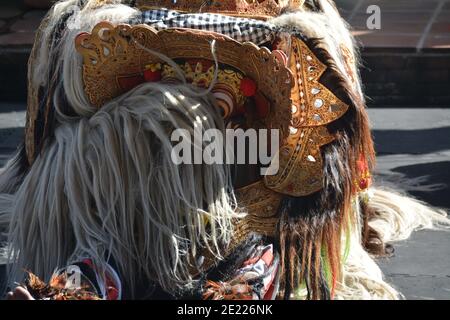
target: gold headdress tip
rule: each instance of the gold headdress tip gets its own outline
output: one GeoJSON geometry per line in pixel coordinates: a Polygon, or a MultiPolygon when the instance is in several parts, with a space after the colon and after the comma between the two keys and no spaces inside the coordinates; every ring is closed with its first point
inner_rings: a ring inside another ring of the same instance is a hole
{"type": "Polygon", "coordinates": [[[251,17],[274,17],[279,15],[282,11],[282,9],[288,6],[296,8],[301,8],[305,0],[207,0],[179,0],[175,1],[171,0],[137,0],[136,6],[143,9],[150,9],[165,8],[180,11],[194,13],[204,12],[211,13],[218,13],[232,15],[251,17]]]}

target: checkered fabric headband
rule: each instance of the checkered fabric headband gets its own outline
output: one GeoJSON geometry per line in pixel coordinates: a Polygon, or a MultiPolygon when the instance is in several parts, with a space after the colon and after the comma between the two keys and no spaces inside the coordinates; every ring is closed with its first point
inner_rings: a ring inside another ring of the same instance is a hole
{"type": "Polygon", "coordinates": [[[177,11],[165,9],[159,9],[157,10],[149,10],[142,12],[140,23],[146,24],[158,30],[173,28],[184,28],[201,30],[214,32],[225,35],[239,42],[251,42],[257,45],[261,45],[267,42],[274,40],[278,29],[273,25],[263,21],[246,18],[240,18],[222,15],[221,14],[201,13],[184,14],[177,11]]]}

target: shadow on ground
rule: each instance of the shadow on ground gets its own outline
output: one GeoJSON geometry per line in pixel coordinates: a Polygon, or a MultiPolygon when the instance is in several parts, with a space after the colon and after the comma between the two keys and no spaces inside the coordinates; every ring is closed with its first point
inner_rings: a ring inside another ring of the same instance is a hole
{"type": "Polygon", "coordinates": [[[439,128],[407,130],[373,130],[375,145],[378,154],[420,154],[437,152],[450,149],[450,127],[441,127],[439,128]]]}
{"type": "Polygon", "coordinates": [[[424,185],[431,184],[438,184],[442,186],[442,188],[438,188],[432,192],[426,191],[427,190],[421,191],[419,187],[418,189],[409,191],[410,194],[432,205],[440,207],[450,208],[450,189],[449,185],[450,179],[450,161],[444,161],[442,162],[438,162],[405,166],[401,166],[394,169],[393,172],[397,172],[402,174],[406,177],[412,179],[416,177],[426,177],[426,181],[423,181],[424,185]]]}

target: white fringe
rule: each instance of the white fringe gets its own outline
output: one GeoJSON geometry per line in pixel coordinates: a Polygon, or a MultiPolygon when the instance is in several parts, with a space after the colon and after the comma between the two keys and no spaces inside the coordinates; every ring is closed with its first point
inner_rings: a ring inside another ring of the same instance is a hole
{"type": "MultiPolygon", "coordinates": [[[[171,159],[172,145],[170,138],[173,129],[182,128],[193,134],[194,127],[201,119],[203,130],[214,129],[224,130],[222,117],[209,97],[190,97],[191,89],[181,86],[147,83],[102,107],[93,117],[75,122],[62,124],[56,129],[54,140],[36,160],[14,198],[12,210],[9,197],[5,198],[3,211],[12,212],[10,229],[11,261],[15,262],[11,281],[18,281],[23,269],[31,270],[44,279],[49,278],[55,269],[89,257],[102,267],[110,255],[118,267],[127,286],[133,288],[137,276],[158,281],[163,288],[173,293],[179,288],[187,289],[193,285],[191,264],[203,245],[214,255],[221,258],[221,245],[229,243],[232,235],[232,219],[237,218],[234,196],[230,195],[231,183],[227,167],[222,165],[175,165],[171,159]]],[[[202,148],[196,142],[192,142],[194,148],[202,148]]]]}
{"type": "Polygon", "coordinates": [[[399,299],[403,296],[398,292],[383,279],[383,275],[381,270],[375,261],[363,247],[362,240],[362,228],[360,207],[359,203],[360,199],[355,199],[352,207],[355,221],[358,223],[351,226],[348,235],[344,235],[343,244],[343,248],[345,249],[347,241],[349,242],[349,252],[345,258],[345,250],[341,253],[344,257],[342,273],[342,280],[338,285],[336,291],[336,300],[395,300],[399,299]]]}
{"type": "Polygon", "coordinates": [[[369,199],[369,206],[376,211],[376,218],[369,222],[370,226],[380,233],[381,237],[384,242],[394,242],[408,239],[413,231],[424,229],[445,230],[450,229],[450,221],[446,216],[446,211],[439,209],[435,209],[418,200],[400,194],[395,192],[379,188],[373,188],[372,193],[369,199]]]}
{"type": "Polygon", "coordinates": [[[350,253],[343,267],[343,281],[338,286],[336,292],[336,300],[397,300],[403,297],[402,295],[390,285],[384,281],[382,272],[372,257],[365,250],[360,243],[355,243],[351,245],[350,253]]]}
{"type": "Polygon", "coordinates": [[[0,242],[2,241],[5,236],[6,238],[6,232],[9,227],[9,224],[11,220],[11,217],[13,202],[14,197],[12,195],[0,193],[0,242]]]}
{"type": "MultiPolygon", "coordinates": [[[[376,217],[369,222],[370,226],[379,232],[384,242],[394,242],[408,239],[413,231],[424,229],[443,230],[450,230],[450,221],[443,210],[431,208],[422,202],[395,192],[373,187],[368,193],[368,205],[376,211],[376,217]]],[[[383,275],[375,261],[363,247],[361,237],[361,222],[350,231],[350,249],[349,254],[343,266],[343,281],[339,285],[336,292],[336,299],[388,300],[405,298],[402,294],[383,280],[383,275]]],[[[361,217],[359,206],[355,201],[354,211],[357,216],[361,217]]]]}

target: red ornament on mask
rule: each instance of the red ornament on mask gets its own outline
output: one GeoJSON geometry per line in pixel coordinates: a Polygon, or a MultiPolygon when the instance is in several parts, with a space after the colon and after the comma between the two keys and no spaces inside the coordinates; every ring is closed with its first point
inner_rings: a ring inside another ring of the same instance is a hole
{"type": "Polygon", "coordinates": [[[250,97],[255,95],[257,90],[257,87],[256,82],[249,78],[243,78],[241,81],[240,88],[243,95],[247,97],[250,97]]]}
{"type": "Polygon", "coordinates": [[[157,82],[161,80],[162,76],[161,71],[159,70],[155,71],[151,71],[150,69],[144,71],[144,78],[146,82],[157,82]]]}

